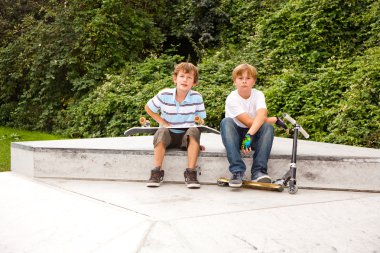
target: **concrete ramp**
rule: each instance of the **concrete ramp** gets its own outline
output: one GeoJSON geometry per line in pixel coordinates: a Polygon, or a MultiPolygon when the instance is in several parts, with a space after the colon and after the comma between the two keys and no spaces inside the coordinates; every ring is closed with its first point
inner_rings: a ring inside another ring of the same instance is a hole
{"type": "MultiPolygon", "coordinates": [[[[128,137],[102,138],[67,140],[24,142],[14,142],[11,146],[11,170],[31,177],[44,178],[137,181],[146,181],[153,166],[153,155],[152,136],[128,137]]],[[[340,145],[298,140],[297,169],[297,183],[300,188],[308,188],[380,192],[380,150],[340,145]]],[[[202,134],[201,143],[207,149],[200,154],[198,164],[201,168],[201,175],[198,180],[204,184],[215,184],[217,179],[222,176],[230,176],[226,154],[220,135],[212,134],[202,134]]],[[[288,171],[292,150],[292,139],[276,137],[272,149],[268,172],[273,179],[281,178],[288,171]]],[[[183,172],[187,165],[186,152],[178,150],[169,150],[164,161],[165,181],[184,183],[183,172]]],[[[247,167],[246,177],[249,178],[252,161],[251,157],[244,157],[247,167]]]]}

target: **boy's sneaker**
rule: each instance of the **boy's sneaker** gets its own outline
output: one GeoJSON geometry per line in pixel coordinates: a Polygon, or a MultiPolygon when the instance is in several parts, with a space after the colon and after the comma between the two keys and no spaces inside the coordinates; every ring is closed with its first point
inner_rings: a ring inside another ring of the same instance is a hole
{"type": "Polygon", "coordinates": [[[198,170],[194,169],[187,168],[184,172],[185,182],[188,188],[193,189],[195,189],[200,188],[200,184],[197,179],[197,171],[198,170]]]}
{"type": "Polygon", "coordinates": [[[242,186],[243,182],[243,173],[241,172],[235,172],[237,173],[233,173],[233,174],[229,181],[229,187],[238,188],[242,186]]]}
{"type": "Polygon", "coordinates": [[[161,183],[162,181],[163,183],[164,174],[164,170],[158,169],[160,168],[156,168],[151,170],[151,174],[150,178],[147,183],[146,186],[149,187],[159,187],[161,183]]]}
{"type": "Polygon", "coordinates": [[[272,179],[266,174],[261,172],[259,173],[253,178],[252,179],[253,182],[268,183],[272,183],[272,179]]]}

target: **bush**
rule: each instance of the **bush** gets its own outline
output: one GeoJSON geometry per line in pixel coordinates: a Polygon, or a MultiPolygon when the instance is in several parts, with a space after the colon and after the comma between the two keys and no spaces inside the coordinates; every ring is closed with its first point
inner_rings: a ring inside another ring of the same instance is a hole
{"type": "Polygon", "coordinates": [[[106,82],[77,103],[70,106],[67,111],[62,111],[57,121],[58,125],[56,129],[57,132],[73,137],[121,136],[126,129],[138,125],[138,121],[140,117],[146,115],[144,109],[146,102],[156,94],[160,90],[164,88],[173,86],[172,75],[175,64],[182,59],[178,56],[172,56],[162,55],[160,58],[154,57],[147,58],[144,62],[137,64],[129,64],[122,70],[122,74],[118,75],[109,75],[106,82]]]}

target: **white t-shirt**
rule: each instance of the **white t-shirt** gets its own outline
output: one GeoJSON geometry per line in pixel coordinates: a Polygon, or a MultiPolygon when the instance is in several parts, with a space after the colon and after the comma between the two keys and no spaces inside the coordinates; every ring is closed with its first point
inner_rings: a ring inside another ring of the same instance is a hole
{"type": "Polygon", "coordinates": [[[263,108],[266,109],[265,97],[263,92],[259,91],[255,89],[252,89],[251,96],[247,99],[242,98],[238,93],[237,90],[232,91],[228,96],[226,100],[225,109],[225,118],[233,118],[234,122],[241,127],[246,128],[248,127],[235,118],[242,113],[246,113],[253,119],[256,115],[256,111],[263,108]]]}

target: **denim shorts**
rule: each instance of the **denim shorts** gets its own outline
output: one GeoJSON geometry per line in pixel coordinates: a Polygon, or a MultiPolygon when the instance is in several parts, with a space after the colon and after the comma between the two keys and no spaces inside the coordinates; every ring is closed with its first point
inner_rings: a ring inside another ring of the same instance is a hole
{"type": "Polygon", "coordinates": [[[200,137],[201,133],[197,127],[190,127],[183,133],[175,133],[171,132],[168,128],[159,128],[156,132],[154,136],[153,144],[155,148],[158,143],[163,142],[166,148],[180,148],[186,150],[188,145],[188,136],[192,137],[196,140],[199,145],[200,143],[200,137]]]}

